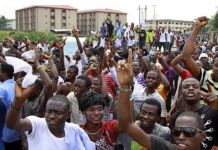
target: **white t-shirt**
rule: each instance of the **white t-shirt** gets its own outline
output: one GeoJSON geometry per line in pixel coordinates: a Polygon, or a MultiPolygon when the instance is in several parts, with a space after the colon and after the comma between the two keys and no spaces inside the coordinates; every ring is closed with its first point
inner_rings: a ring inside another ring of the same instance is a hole
{"type": "Polygon", "coordinates": [[[87,146],[87,145],[91,147],[91,150],[93,150],[93,147],[92,149],[94,143],[90,141],[87,135],[84,130],[79,127],[78,125],[71,123],[65,123],[65,127],[64,129],[65,133],[65,137],[61,138],[58,138],[53,135],[50,131],[45,120],[45,118],[39,118],[35,116],[30,116],[26,118],[31,121],[32,125],[32,131],[29,135],[28,131],[24,133],[28,136],[27,137],[29,150],[85,150],[87,146]]]}
{"type": "Polygon", "coordinates": [[[166,42],[166,36],[165,38],[166,32],[162,33],[164,32],[161,32],[160,37],[160,42],[166,42]]]}
{"type": "Polygon", "coordinates": [[[167,31],[167,42],[168,42],[172,43],[171,38],[172,35],[173,37],[173,33],[172,32],[168,33],[167,31]]]}
{"type": "Polygon", "coordinates": [[[106,39],[101,37],[100,41],[100,45],[98,45],[104,47],[106,42],[105,40],[106,39]]]}

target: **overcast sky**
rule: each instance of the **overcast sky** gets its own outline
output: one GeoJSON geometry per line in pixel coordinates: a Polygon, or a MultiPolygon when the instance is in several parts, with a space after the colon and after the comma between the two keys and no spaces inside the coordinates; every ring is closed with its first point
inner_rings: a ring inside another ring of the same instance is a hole
{"type": "MultiPolygon", "coordinates": [[[[79,10],[96,9],[101,8],[105,8],[123,11],[128,13],[127,19],[128,23],[133,22],[138,25],[139,19],[139,9],[138,11],[139,6],[140,5],[136,3],[144,4],[140,6],[144,8],[147,4],[147,19],[153,19],[154,13],[154,5],[156,5],[156,10],[155,17],[158,19],[170,19],[187,20],[191,21],[196,18],[200,16],[205,16],[210,17],[215,14],[216,11],[218,11],[218,0],[179,0],[181,1],[173,0],[162,0],[158,1],[152,0],[152,3],[147,0],[90,0],[61,0],[65,3],[58,3],[58,1],[50,0],[36,0],[34,4],[32,0],[26,0],[16,1],[11,1],[7,1],[1,2],[0,7],[0,15],[4,15],[9,19],[15,19],[15,10],[26,6],[33,5],[69,5],[78,9],[79,10]]],[[[141,16],[145,14],[144,9],[142,13],[141,11],[141,16]]]]}

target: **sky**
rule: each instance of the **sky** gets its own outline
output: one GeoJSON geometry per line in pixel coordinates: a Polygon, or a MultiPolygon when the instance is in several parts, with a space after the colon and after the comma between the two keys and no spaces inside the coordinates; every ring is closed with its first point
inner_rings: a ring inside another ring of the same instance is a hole
{"type": "MultiPolygon", "coordinates": [[[[50,0],[40,0],[34,1],[38,3],[34,3],[30,0],[21,0],[17,1],[13,0],[11,1],[4,1],[0,6],[0,15],[4,15],[7,19],[15,19],[15,10],[21,8],[31,5],[69,5],[78,9],[78,10],[98,9],[102,9],[106,8],[110,9],[119,10],[128,13],[127,18],[128,23],[134,22],[136,25],[139,21],[139,4],[141,8],[145,8],[145,4],[147,7],[147,19],[149,20],[154,18],[154,4],[155,6],[155,19],[170,19],[183,20],[192,21],[198,17],[202,16],[206,16],[210,18],[218,11],[218,0],[161,0],[152,0],[152,2],[147,0],[109,0],[105,1],[101,0],[64,0],[64,3],[60,3],[58,0],[54,1],[50,0]]],[[[145,18],[145,13],[144,9],[140,13],[142,18],[142,13],[145,18]]]]}

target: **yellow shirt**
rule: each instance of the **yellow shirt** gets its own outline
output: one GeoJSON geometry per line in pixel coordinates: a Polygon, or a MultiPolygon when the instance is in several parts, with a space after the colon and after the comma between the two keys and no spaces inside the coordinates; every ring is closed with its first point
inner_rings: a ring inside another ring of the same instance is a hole
{"type": "Polygon", "coordinates": [[[163,98],[165,102],[165,104],[168,96],[169,91],[165,91],[164,89],[164,85],[160,84],[157,89],[157,90],[159,93],[163,98]]]}

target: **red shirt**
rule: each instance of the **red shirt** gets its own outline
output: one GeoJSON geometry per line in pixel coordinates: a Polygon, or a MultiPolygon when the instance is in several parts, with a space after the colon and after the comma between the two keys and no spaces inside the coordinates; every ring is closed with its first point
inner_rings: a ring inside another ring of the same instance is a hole
{"type": "MultiPolygon", "coordinates": [[[[110,74],[106,74],[104,77],[107,87],[108,93],[110,93],[114,98],[115,94],[112,88],[116,86],[116,83],[113,79],[110,74]]],[[[91,72],[88,77],[92,80],[93,78],[92,72],[91,72]]]]}
{"type": "Polygon", "coordinates": [[[183,81],[185,79],[193,76],[191,74],[188,70],[185,69],[183,69],[183,72],[181,76],[180,76],[183,81]]]}
{"type": "MultiPolygon", "coordinates": [[[[108,120],[110,121],[102,122],[102,126],[101,131],[100,140],[95,142],[96,148],[98,150],[103,149],[107,149],[109,150],[114,147],[115,144],[116,146],[116,142],[118,134],[115,129],[116,123],[117,125],[117,120],[108,120]],[[104,140],[105,138],[105,142],[104,140]]],[[[83,127],[84,131],[87,125],[87,123],[81,127],[82,129],[83,127]]]]}

